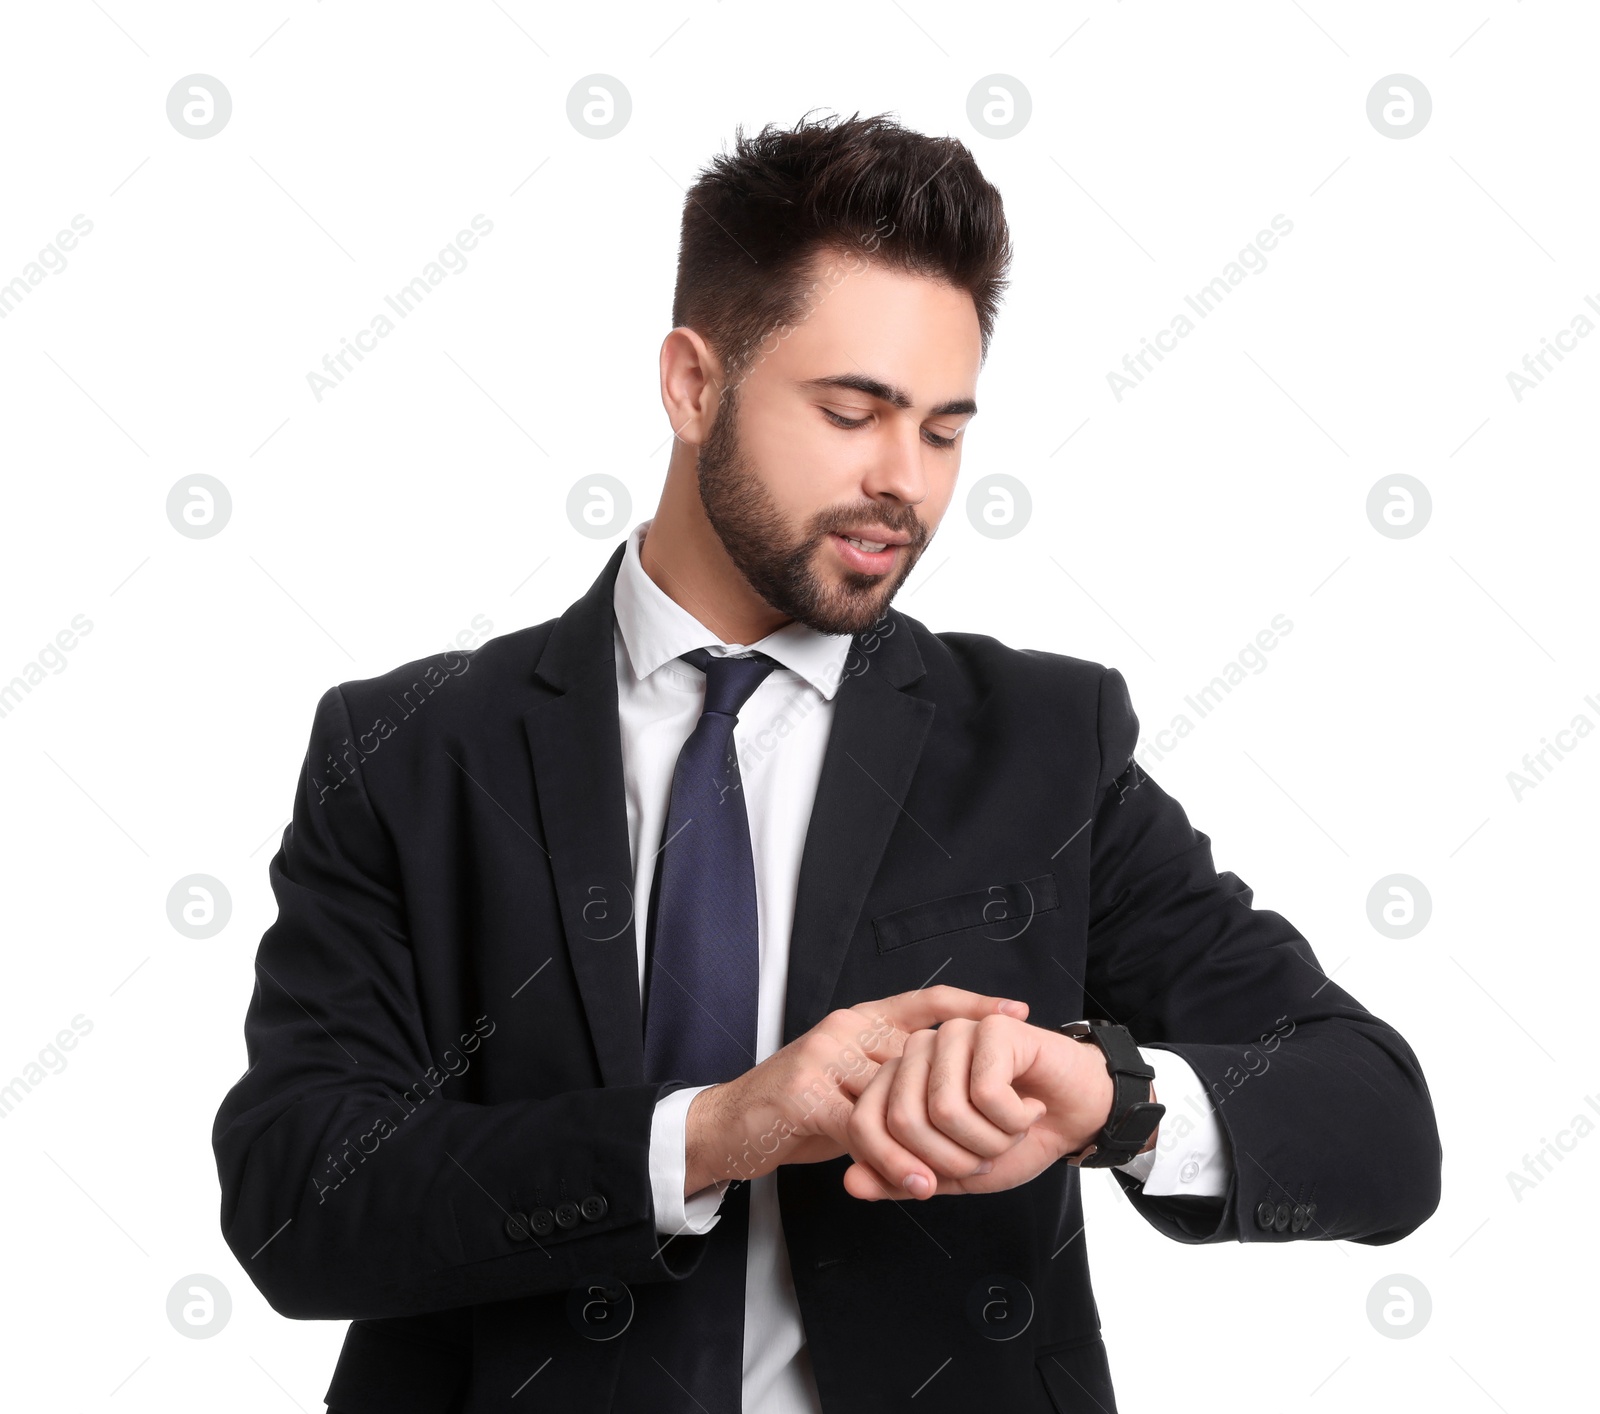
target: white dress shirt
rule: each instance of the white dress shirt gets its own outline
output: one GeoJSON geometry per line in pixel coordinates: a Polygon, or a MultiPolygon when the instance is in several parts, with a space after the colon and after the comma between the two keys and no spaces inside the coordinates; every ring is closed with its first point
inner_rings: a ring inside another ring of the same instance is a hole
{"type": "MultiPolygon", "coordinates": [[[[631,530],[614,589],[617,688],[629,836],[634,866],[639,978],[644,995],[646,908],[678,754],[702,713],[704,677],[680,656],[702,646],[714,656],[757,649],[779,662],[742,707],[733,732],[751,835],[759,933],[759,990],[755,1064],[781,1048],[789,944],[800,864],[850,635],[826,635],[792,620],[754,645],[726,645],[654,583],[642,567],[639,548],[650,521],[631,530]]],[[[779,1218],[775,1171],[751,1181],[744,1334],[742,1408],[764,1414],[822,1414],[779,1218]]],[[[1120,1167],[1153,1195],[1222,1196],[1229,1181],[1229,1155],[1208,1098],[1193,1070],[1174,1052],[1153,1048],[1140,1052],[1156,1071],[1156,1095],[1168,1109],[1159,1146],[1120,1167]],[[1168,1123],[1181,1112],[1188,1123],[1168,1123]]],[[[686,1111],[703,1086],[683,1088],[660,1100],[653,1115],[649,1160],[657,1229],[664,1235],[707,1232],[714,1226],[726,1183],[714,1184],[685,1199],[686,1111]]]]}

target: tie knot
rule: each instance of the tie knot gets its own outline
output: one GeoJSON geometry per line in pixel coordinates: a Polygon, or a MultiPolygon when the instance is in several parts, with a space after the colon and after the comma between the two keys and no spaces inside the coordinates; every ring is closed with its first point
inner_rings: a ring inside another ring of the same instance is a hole
{"type": "Polygon", "coordinates": [[[747,657],[714,656],[708,650],[701,648],[686,652],[681,657],[700,669],[706,675],[706,694],[702,713],[722,713],[736,718],[745,703],[766,676],[779,664],[763,653],[754,653],[747,657]]]}

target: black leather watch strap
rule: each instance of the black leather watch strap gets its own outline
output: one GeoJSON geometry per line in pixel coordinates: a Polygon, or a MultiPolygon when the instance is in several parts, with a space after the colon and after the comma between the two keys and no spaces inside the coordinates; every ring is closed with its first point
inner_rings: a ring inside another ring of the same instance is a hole
{"type": "Polygon", "coordinates": [[[1081,1152],[1066,1157],[1069,1164],[1087,1167],[1108,1167],[1123,1164],[1136,1157],[1156,1129],[1165,1111],[1165,1105],[1148,1099],[1155,1071],[1142,1057],[1130,1032],[1124,1026],[1101,1019],[1064,1023],[1059,1030],[1077,1040],[1100,1047],[1114,1086],[1113,1101],[1106,1125],[1081,1152]]]}

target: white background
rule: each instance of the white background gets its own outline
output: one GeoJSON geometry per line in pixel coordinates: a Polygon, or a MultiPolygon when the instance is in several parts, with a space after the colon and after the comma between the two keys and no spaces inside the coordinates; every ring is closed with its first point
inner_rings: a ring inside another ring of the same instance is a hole
{"type": "Polygon", "coordinates": [[[1403,1243],[1184,1247],[1160,1238],[1099,1174],[1085,1184],[1097,1294],[1123,1409],[1530,1409],[1586,1398],[1600,1136],[1587,1136],[1519,1200],[1506,1176],[1600,1096],[1590,878],[1600,743],[1590,736],[1517,800],[1506,775],[1600,696],[1592,617],[1596,339],[1585,340],[1518,402],[1505,376],[1600,294],[1594,167],[1596,16],[1581,4],[972,4],[879,0],[840,10],[697,0],[663,6],[104,3],[7,7],[0,283],[19,275],[79,212],[94,231],[0,322],[5,468],[0,683],[13,677],[81,613],[94,627],[0,724],[6,927],[0,1082],[21,1071],[77,1015],[94,1029],[3,1118],[5,1401],[15,1408],[319,1411],[344,1325],[286,1321],[267,1308],[222,1242],[209,1126],[245,1059],[241,1027],[257,940],[274,915],[267,877],[321,691],[447,646],[481,614],[496,635],[555,616],[587,587],[616,542],[577,534],[564,508],[578,478],[605,471],[631,491],[630,525],[653,509],[668,457],[655,360],[669,317],[682,189],[741,123],[790,125],[809,109],[895,113],[912,128],[962,138],[1004,196],[1018,252],[951,513],[897,604],[936,630],[971,630],[1120,667],[1149,736],[1280,613],[1293,632],[1151,772],[1212,839],[1215,858],[1303,931],[1338,982],[1409,1038],[1431,1083],[1447,1159],[1439,1213],[1403,1243]],[[320,403],[306,378],[480,212],[495,224],[469,261],[320,403]],[[1106,378],[1280,212],[1294,229],[1219,310],[1119,402],[1106,378]],[[999,471],[1027,485],[1034,519],[1016,538],[987,539],[967,519],[966,487],[999,471]],[[215,1339],[187,1340],[166,1319],[167,1292],[191,1272],[222,1281],[234,1314],[215,1339]],[[166,519],[168,489],[201,472],[229,488],[233,518],[214,539],[186,539],[166,519]],[[188,939],[167,922],[168,890],[195,872],[227,885],[233,918],[215,938],[188,939]],[[565,116],[571,86],[598,71],[632,93],[631,122],[607,141],[582,136],[565,116]],[[1390,73],[1415,75],[1433,96],[1427,128],[1396,141],[1368,122],[1367,92],[1390,73]],[[191,141],[167,120],[168,90],[198,72],[228,87],[233,117],[216,137],[191,141]],[[1367,520],[1368,490],[1398,472],[1420,479],[1434,508],[1420,535],[1389,539],[1367,520]],[[1369,1290],[1399,1272],[1431,1293],[1432,1319],[1411,1339],[1385,1339],[1366,1317],[1369,1290]],[[1420,879],[1433,899],[1428,926],[1396,941],[1368,922],[1369,890],[1395,872],[1420,879]],[[1005,140],[973,130],[966,95],[987,74],[1009,75],[1032,95],[1032,120],[1005,140]]]}

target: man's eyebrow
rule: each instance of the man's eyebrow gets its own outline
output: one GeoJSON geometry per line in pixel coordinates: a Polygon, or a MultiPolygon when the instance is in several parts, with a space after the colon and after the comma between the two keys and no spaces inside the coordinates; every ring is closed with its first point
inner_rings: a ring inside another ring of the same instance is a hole
{"type": "MultiPolygon", "coordinates": [[[[810,389],[842,388],[854,390],[888,403],[901,410],[909,409],[913,406],[911,397],[902,389],[865,374],[847,373],[802,380],[799,386],[810,389]]],[[[951,399],[930,409],[930,416],[976,414],[977,406],[973,399],[951,399]]]]}

